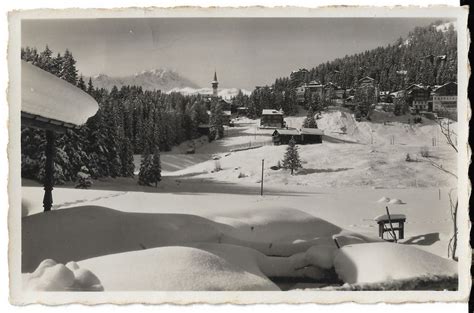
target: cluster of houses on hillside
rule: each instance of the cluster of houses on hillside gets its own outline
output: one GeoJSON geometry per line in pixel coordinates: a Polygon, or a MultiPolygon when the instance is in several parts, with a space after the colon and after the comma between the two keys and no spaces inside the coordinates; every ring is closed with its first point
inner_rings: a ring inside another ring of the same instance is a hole
{"type": "Polygon", "coordinates": [[[319,81],[313,80],[309,82],[304,82],[304,78],[307,77],[308,72],[305,68],[291,73],[290,80],[296,86],[296,94],[297,100],[300,104],[304,104],[315,96],[321,101],[330,105],[345,107],[353,109],[357,105],[355,97],[357,89],[366,88],[373,88],[375,96],[373,105],[378,108],[388,111],[394,111],[394,99],[404,97],[409,109],[412,114],[423,114],[429,112],[454,115],[457,111],[457,82],[449,82],[442,85],[428,86],[420,84],[412,84],[401,90],[395,91],[381,90],[378,85],[375,79],[367,76],[360,79],[354,88],[345,89],[331,82],[322,85],[319,81]]]}

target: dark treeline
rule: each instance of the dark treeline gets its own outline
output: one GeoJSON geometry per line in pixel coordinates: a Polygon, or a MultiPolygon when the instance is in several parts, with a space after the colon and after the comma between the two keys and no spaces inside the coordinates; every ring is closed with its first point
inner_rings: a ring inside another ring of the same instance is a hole
{"type": "Polygon", "coordinates": [[[457,80],[457,43],[456,32],[451,24],[445,32],[436,30],[435,26],[444,23],[440,21],[425,27],[416,27],[405,40],[400,38],[393,44],[384,47],[380,47],[357,54],[336,59],[331,62],[327,62],[309,70],[307,80],[318,80],[322,83],[332,82],[344,88],[349,88],[357,86],[357,81],[363,77],[370,76],[378,83],[380,90],[394,91],[399,90],[412,83],[419,83],[427,85],[438,85],[457,80]]]}
{"type": "Polygon", "coordinates": [[[419,83],[427,85],[440,85],[452,81],[457,81],[457,38],[456,32],[452,24],[444,31],[437,30],[435,26],[443,24],[442,20],[425,27],[417,27],[410,33],[406,39],[399,38],[396,42],[385,47],[380,47],[357,54],[336,59],[330,62],[323,63],[309,70],[307,76],[301,81],[292,81],[287,77],[277,78],[272,86],[255,88],[250,97],[249,106],[249,111],[258,116],[264,108],[282,109],[288,116],[297,111],[294,89],[298,84],[315,80],[323,84],[331,82],[345,89],[357,87],[358,80],[366,76],[374,78],[380,90],[394,91],[399,90],[413,83],[419,83]]]}
{"type": "MultiPolygon", "coordinates": [[[[86,84],[82,76],[78,74],[72,53],[66,50],[64,54],[54,56],[48,47],[39,54],[35,48],[28,47],[21,50],[21,58],[79,87],[94,97],[99,104],[99,111],[78,129],[70,130],[56,138],[55,173],[56,184],[76,180],[78,173],[84,165],[93,178],[108,177],[124,177],[133,176],[134,169],[133,154],[153,154],[158,147],[160,151],[167,151],[186,140],[198,137],[197,126],[203,123],[214,123],[217,130],[222,129],[220,118],[216,118],[223,112],[218,103],[211,104],[199,95],[187,96],[177,93],[166,94],[159,91],[143,91],[141,87],[125,86],[120,89],[114,87],[111,91],[95,88],[90,78],[86,84]],[[215,117],[210,122],[207,112],[209,106],[215,117]]],[[[45,140],[44,131],[23,126],[21,136],[22,158],[22,177],[29,178],[41,181],[44,175],[43,167],[45,159],[44,150],[45,140]]],[[[219,138],[220,132],[214,138],[219,138]]]]}

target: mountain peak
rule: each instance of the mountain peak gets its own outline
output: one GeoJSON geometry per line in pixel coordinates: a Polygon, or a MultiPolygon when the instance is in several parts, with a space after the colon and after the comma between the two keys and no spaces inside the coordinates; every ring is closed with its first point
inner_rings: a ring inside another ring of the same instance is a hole
{"type": "Polygon", "coordinates": [[[152,69],[144,70],[128,76],[116,77],[112,77],[105,74],[100,74],[93,77],[92,78],[94,85],[99,88],[104,88],[110,90],[114,85],[119,88],[123,86],[130,85],[140,86],[145,90],[161,90],[165,92],[175,88],[185,88],[183,87],[197,88],[197,85],[188,79],[182,76],[174,70],[158,68],[159,69],[152,69]]]}

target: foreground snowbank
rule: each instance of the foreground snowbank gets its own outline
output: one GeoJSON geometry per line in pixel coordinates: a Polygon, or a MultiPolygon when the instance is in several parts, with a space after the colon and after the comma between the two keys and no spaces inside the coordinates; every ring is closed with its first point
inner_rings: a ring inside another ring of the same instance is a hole
{"type": "Polygon", "coordinates": [[[371,283],[398,280],[414,279],[422,277],[453,276],[457,276],[457,262],[443,258],[411,246],[386,242],[379,243],[370,243],[345,246],[336,252],[334,260],[334,266],[338,275],[343,281],[351,284],[356,283],[371,283]]]}
{"type": "Polygon", "coordinates": [[[24,217],[22,221],[22,268],[24,272],[33,271],[43,259],[53,259],[63,263],[82,260],[105,255],[164,246],[187,245],[199,242],[232,244],[255,249],[266,255],[287,256],[308,251],[310,247],[324,245],[334,245],[332,237],[336,235],[345,237],[340,241],[351,237],[358,238],[358,242],[369,242],[377,239],[350,233],[329,222],[299,210],[287,208],[260,209],[256,208],[224,213],[214,212],[202,216],[187,214],[155,213],[128,213],[97,206],[82,206],[24,217]]]}
{"type": "Polygon", "coordinates": [[[97,257],[79,262],[80,265],[89,268],[100,277],[105,290],[110,291],[142,290],[151,291],[238,291],[254,290],[273,291],[280,289],[264,275],[259,268],[256,253],[242,253],[243,249],[238,247],[233,251],[223,251],[216,247],[220,253],[215,254],[204,250],[192,247],[164,247],[97,257]]]}
{"type": "Polygon", "coordinates": [[[35,291],[102,291],[103,287],[97,276],[87,269],[79,267],[76,262],[70,262],[65,265],[56,263],[54,260],[47,259],[42,262],[34,272],[23,276],[23,286],[26,290],[35,291]]]}

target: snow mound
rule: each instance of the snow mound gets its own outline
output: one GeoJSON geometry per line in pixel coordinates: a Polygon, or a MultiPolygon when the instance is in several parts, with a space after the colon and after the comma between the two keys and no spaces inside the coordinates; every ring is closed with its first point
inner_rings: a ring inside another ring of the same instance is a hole
{"type": "Polygon", "coordinates": [[[307,261],[312,265],[316,265],[324,269],[331,269],[334,265],[334,255],[338,248],[334,245],[321,245],[319,246],[314,246],[307,250],[305,257],[307,261]]]}
{"type": "Polygon", "coordinates": [[[385,197],[380,198],[377,202],[382,203],[388,203],[392,200],[390,198],[383,196],[385,197]]]}
{"type": "Polygon", "coordinates": [[[395,198],[393,199],[392,199],[387,203],[392,204],[405,204],[402,200],[395,198]]]}
{"type": "Polygon", "coordinates": [[[385,242],[381,243],[370,243],[346,246],[338,250],[335,255],[334,264],[335,270],[341,280],[349,284],[360,283],[370,283],[417,278],[421,277],[442,276],[453,276],[457,275],[457,263],[411,246],[396,244],[394,243],[385,242]]]}
{"type": "Polygon", "coordinates": [[[56,263],[54,260],[47,259],[42,262],[34,272],[30,274],[24,274],[24,289],[32,291],[102,291],[103,288],[99,279],[91,271],[79,267],[75,262],[71,262],[66,265],[56,263]]]}
{"type": "Polygon", "coordinates": [[[289,256],[300,252],[304,252],[311,247],[315,245],[320,245],[333,244],[332,236],[341,233],[341,228],[325,220],[299,210],[287,208],[277,208],[254,210],[256,209],[242,210],[237,214],[233,214],[226,212],[226,216],[220,216],[213,218],[216,222],[232,226],[223,234],[220,242],[234,244],[253,248],[267,255],[289,256]]]}
{"type": "Polygon", "coordinates": [[[110,291],[142,290],[151,291],[203,291],[260,290],[275,291],[280,289],[260,271],[257,260],[258,255],[256,251],[242,253],[241,249],[230,253],[221,250],[220,253],[214,253],[193,247],[186,247],[170,246],[103,256],[78,262],[82,266],[89,268],[99,276],[105,290],[110,291]]]}

